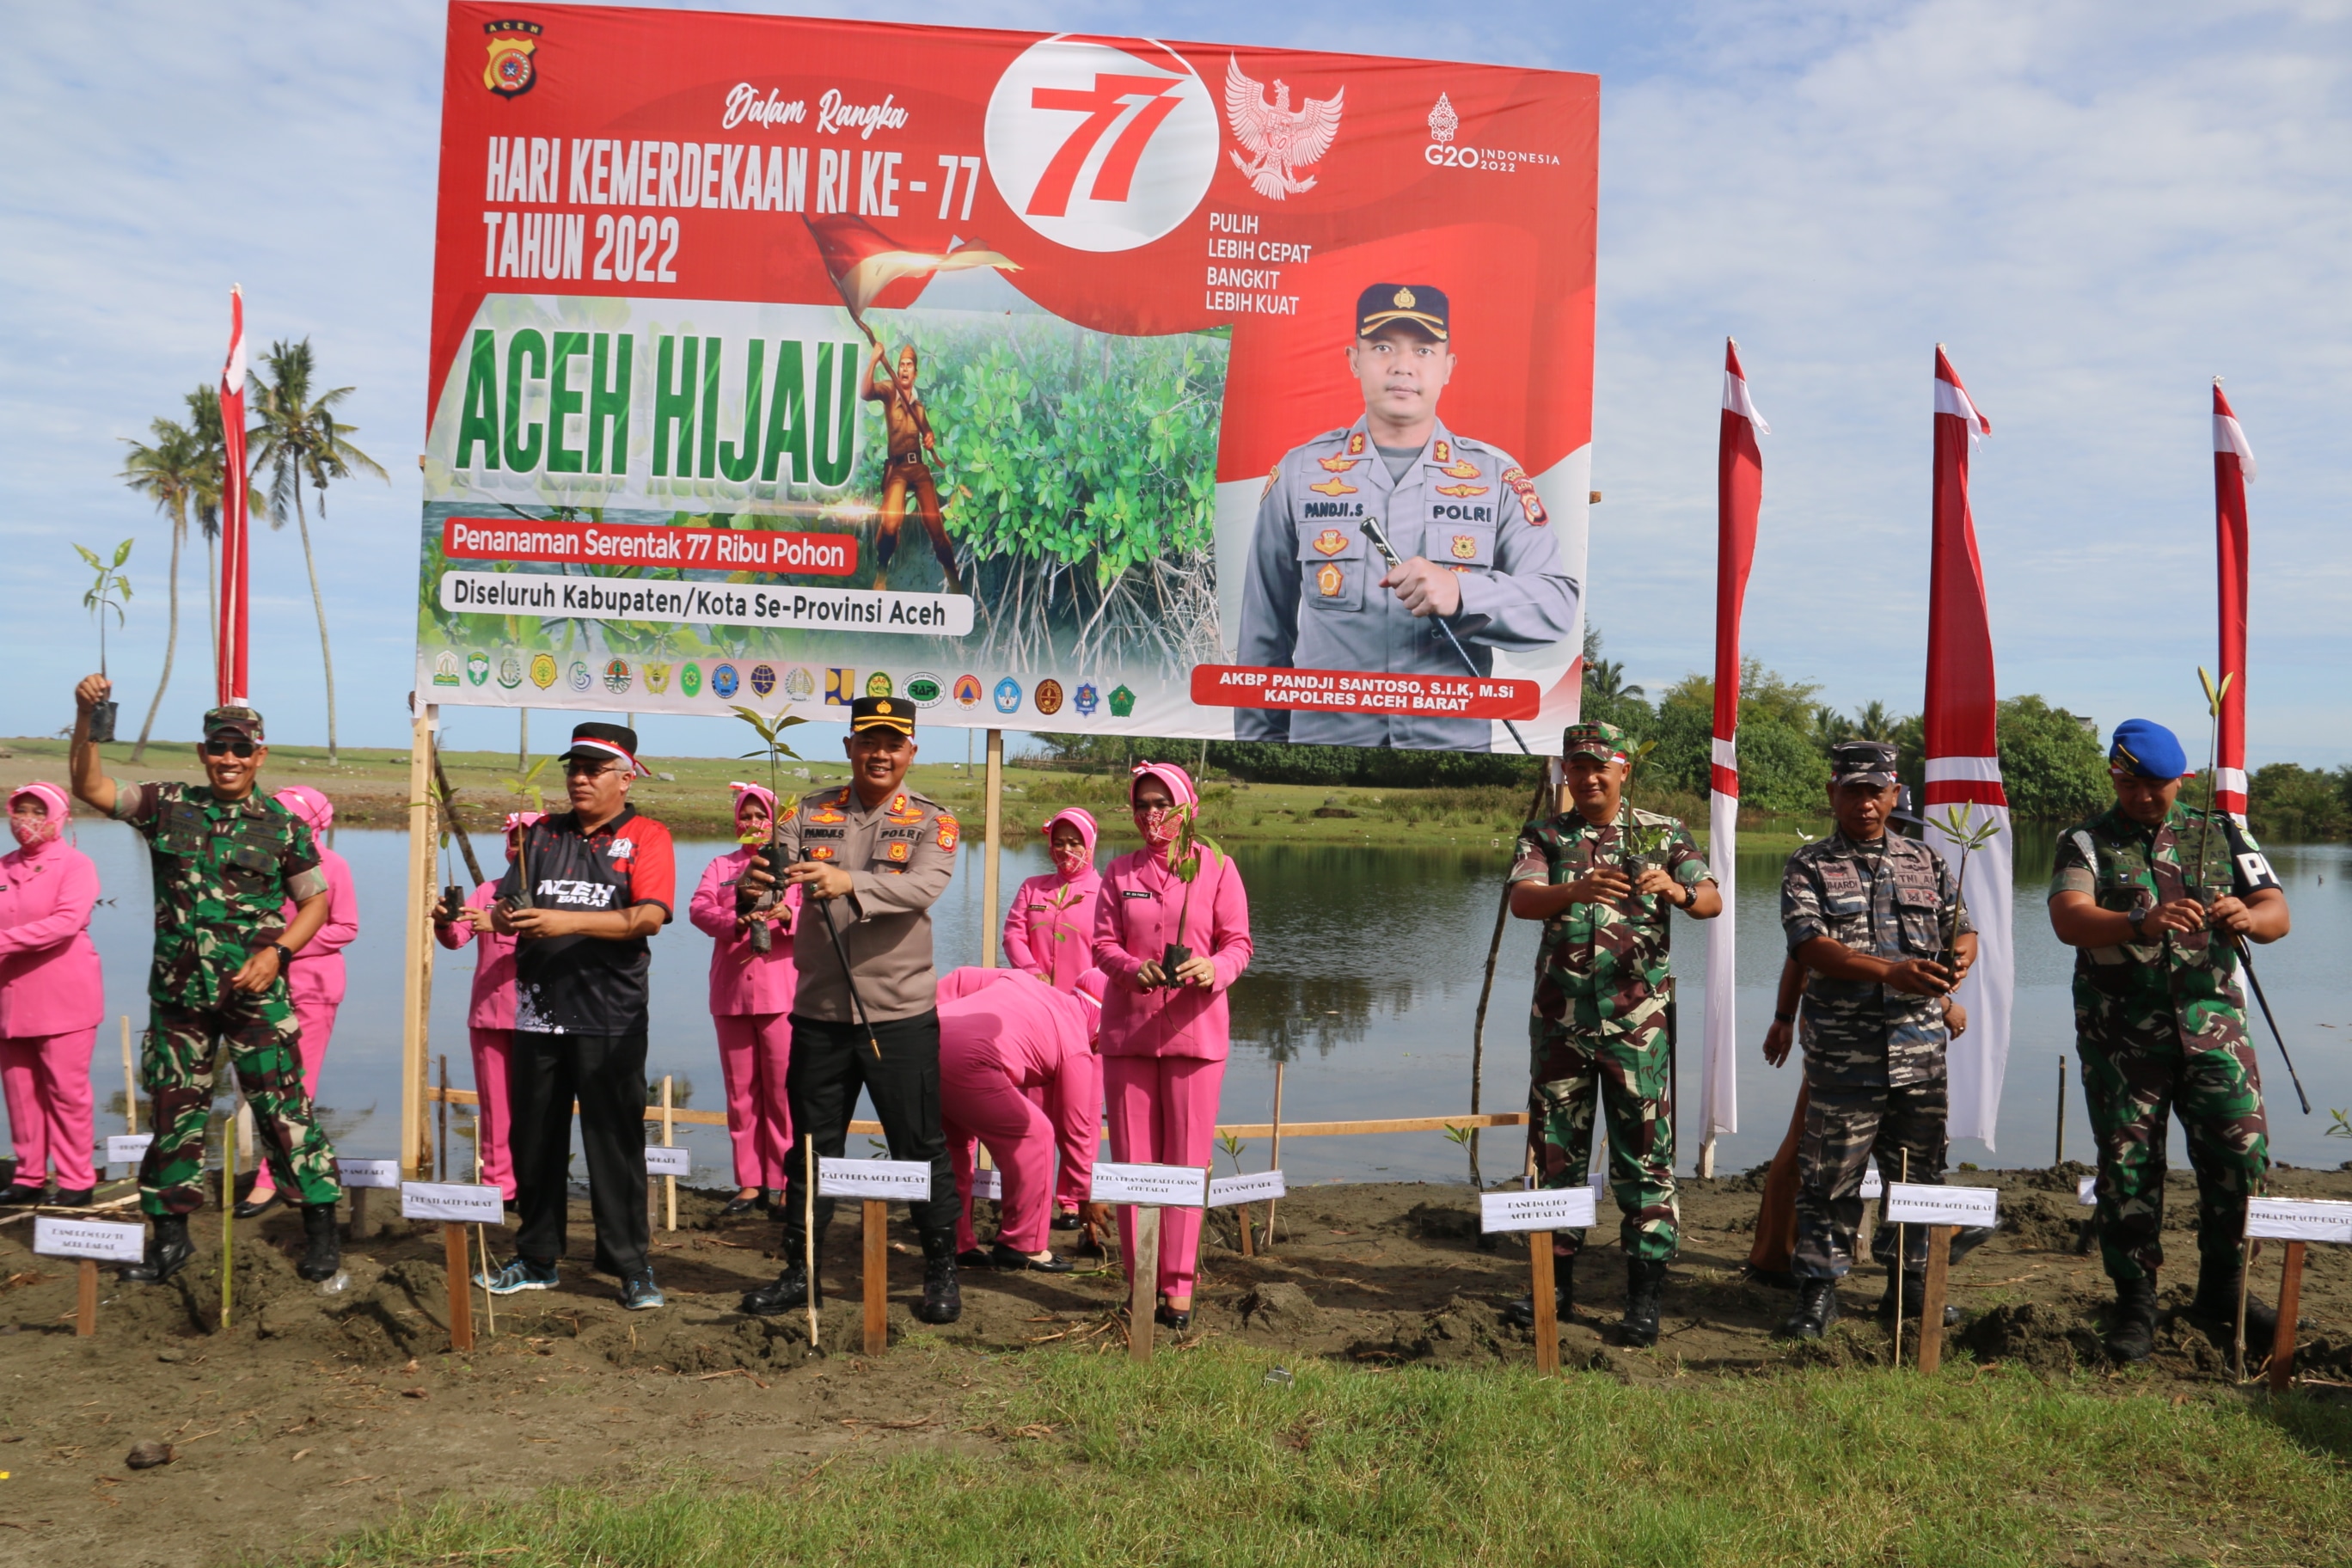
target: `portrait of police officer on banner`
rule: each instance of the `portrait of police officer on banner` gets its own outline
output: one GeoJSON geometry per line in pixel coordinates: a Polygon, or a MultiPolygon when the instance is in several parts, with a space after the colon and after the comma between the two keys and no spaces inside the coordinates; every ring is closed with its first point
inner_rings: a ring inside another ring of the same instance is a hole
{"type": "MultiPolygon", "coordinates": [[[[1364,397],[1363,417],[1291,449],[1271,470],[1255,521],[1240,615],[1238,661],[1249,666],[1438,676],[1471,674],[1436,624],[1449,626],[1480,675],[1491,673],[1494,651],[1551,648],[1574,634],[1580,585],[1565,573],[1557,538],[1533,481],[1513,458],[1488,443],[1450,431],[1438,417],[1438,403],[1455,369],[1447,296],[1430,285],[1381,282],[1361,292],[1346,362],[1364,397]],[[1399,563],[1392,569],[1365,529],[1368,521],[1383,531],[1399,563]]],[[[1235,711],[1236,740],[1411,749],[1488,751],[1493,729],[1486,719],[1247,709],[1235,711]]]]}

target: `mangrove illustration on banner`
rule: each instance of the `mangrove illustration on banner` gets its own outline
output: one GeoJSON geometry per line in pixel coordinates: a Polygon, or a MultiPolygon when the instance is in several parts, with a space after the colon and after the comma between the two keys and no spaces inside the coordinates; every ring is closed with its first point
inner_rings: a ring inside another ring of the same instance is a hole
{"type": "Polygon", "coordinates": [[[433,702],[721,714],[740,703],[824,713],[866,694],[904,696],[936,723],[1474,750],[1556,735],[1577,707],[1590,475],[1598,80],[1571,73],[1125,39],[585,7],[457,5],[449,10],[421,550],[417,686],[433,702]],[[1419,412],[1425,439],[1392,447],[1400,410],[1419,412]]]}

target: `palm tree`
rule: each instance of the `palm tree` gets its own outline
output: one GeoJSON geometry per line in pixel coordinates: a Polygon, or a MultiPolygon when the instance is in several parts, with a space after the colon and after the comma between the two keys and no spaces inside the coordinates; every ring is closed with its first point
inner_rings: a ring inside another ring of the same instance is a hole
{"type": "Polygon", "coordinates": [[[1899,720],[1879,700],[1874,700],[1856,710],[1853,726],[1855,738],[1874,742],[1885,742],[1894,741],[1899,720]]]}
{"type": "MultiPolygon", "coordinates": [[[[193,496],[197,523],[205,540],[207,557],[207,625],[214,667],[218,668],[218,633],[217,547],[221,531],[222,475],[226,462],[217,387],[202,384],[184,397],[190,412],[187,428],[199,443],[203,479],[193,496]]],[[[258,497],[247,479],[247,516],[258,497]]]]}
{"type": "Polygon", "coordinates": [[[1624,668],[1621,661],[1595,658],[1588,662],[1584,681],[1585,689],[1594,697],[1604,700],[1645,697],[1645,689],[1639,684],[1628,685],[1623,680],[1624,668]]]}
{"type": "Polygon", "coordinates": [[[313,394],[315,358],[308,337],[298,342],[274,342],[254,378],[259,422],[251,430],[254,472],[269,472],[267,505],[273,527],[281,527],[289,498],[300,534],[319,627],[327,694],[329,762],[338,761],[332,667],[328,629],[301,495],[306,479],[320,497],[323,520],[329,482],[362,470],[390,480],[383,468],[344,438],[356,429],[334,419],[334,410],[354,389],[348,386],[313,394]]]}
{"type": "Polygon", "coordinates": [[[170,519],[172,542],[168,587],[169,615],[166,648],[162,672],[131,761],[141,762],[173,671],[179,616],[177,574],[191,505],[204,479],[204,456],[199,437],[183,426],[160,417],[151,423],[152,445],[123,437],[131,449],[120,477],[132,489],[151,498],[159,512],[170,519]]]}

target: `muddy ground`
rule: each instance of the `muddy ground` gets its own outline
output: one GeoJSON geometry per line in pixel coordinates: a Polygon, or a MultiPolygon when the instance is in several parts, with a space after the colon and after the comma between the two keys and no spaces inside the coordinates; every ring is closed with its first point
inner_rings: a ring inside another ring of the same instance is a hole
{"type": "MultiPolygon", "coordinates": [[[[1001,1373],[1006,1352],[1123,1350],[1115,1268],[1061,1277],[967,1272],[962,1321],[931,1330],[910,1318],[921,1271],[902,1216],[893,1233],[890,1352],[856,1354],[858,1222],[852,1205],[828,1239],[824,1358],[809,1358],[802,1319],[755,1321],[735,1311],[740,1292],[772,1276],[773,1224],[757,1215],[720,1221],[716,1195],[683,1194],[678,1232],[656,1235],[656,1269],[671,1303],[660,1312],[623,1314],[609,1280],[591,1273],[585,1204],[579,1204],[562,1289],[509,1298],[470,1355],[449,1352],[440,1233],[399,1223],[349,1247],[344,1287],[326,1294],[292,1273],[299,1219],[282,1211],[240,1226],[234,1326],[219,1331],[218,1216],[200,1216],[198,1260],[167,1287],[122,1287],[107,1276],[96,1339],[73,1336],[75,1267],[28,1254],[28,1223],[0,1224],[0,1563],[189,1565],[298,1552],[403,1508],[688,1462],[726,1482],[801,1471],[835,1456],[1020,1441],[971,1417],[970,1392],[1001,1373]],[[133,1443],[170,1442],[174,1461],[140,1472],[125,1466],[133,1443]]],[[[1499,1315],[1528,1281],[1524,1243],[1483,1248],[1467,1186],[1381,1184],[1316,1186],[1283,1201],[1274,1256],[1242,1258],[1230,1210],[1213,1215],[1192,1333],[1365,1363],[1530,1363],[1531,1339],[1499,1315]]],[[[1793,1366],[1884,1363],[1890,1341],[1870,1315],[1884,1276],[1860,1269],[1841,1294],[1846,1319],[1822,1344],[1790,1348],[1770,1339],[1791,1297],[1742,1278],[1757,1204],[1753,1176],[1687,1184],[1682,1253],[1669,1278],[1663,1339],[1649,1352],[1614,1343],[1624,1276],[1613,1233],[1601,1232],[1580,1266],[1576,1310],[1561,1330],[1565,1366],[1631,1380],[1759,1374],[1793,1366]]],[[[1959,1352],[2051,1373],[2105,1369],[2096,1335],[2107,1289],[2095,1256],[2077,1252],[2076,1167],[2059,1172],[1960,1173],[1957,1180],[2003,1188],[2001,1235],[1953,1269],[1959,1352]]],[[[2324,1396],[2352,1397],[2352,1254],[2315,1246],[2307,1265],[2300,1368],[2324,1396]]],[[[2212,1383],[2227,1377],[2226,1355],[2168,1318],[2153,1367],[2123,1379],[2212,1383]]],[[[2167,1309],[2185,1304],[2193,1275],[2192,1188],[2176,1173],[2168,1205],[2167,1309]]],[[[2352,1198],[2352,1172],[2279,1171],[2282,1195],[2352,1198]]],[[[2256,1289],[2275,1294],[2276,1255],[2256,1265],[2256,1289]]]]}

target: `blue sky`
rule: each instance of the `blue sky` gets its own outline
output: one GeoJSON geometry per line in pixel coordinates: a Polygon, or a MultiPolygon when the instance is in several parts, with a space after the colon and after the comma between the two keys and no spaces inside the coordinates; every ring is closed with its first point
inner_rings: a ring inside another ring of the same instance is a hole
{"type": "MultiPolygon", "coordinates": [[[[1932,346],[1941,340],[1995,430],[1975,466],[1975,500],[2004,692],[2036,691],[2106,724],[2140,713],[2201,733],[2194,667],[2214,661],[2208,380],[2222,373],[2256,450],[2251,759],[2352,763],[2352,552],[2346,548],[2352,303],[2352,8],[2343,5],[1823,4],[1153,5],[972,0],[857,6],[862,16],[1377,51],[1597,71],[1604,100],[1591,615],[1633,677],[1655,689],[1711,659],[1715,425],[1722,337],[1736,334],[1767,416],[1765,514],[1748,611],[1748,649],[1846,709],[1874,698],[1914,711],[1922,684],[1932,346]]],[[[338,485],[315,534],[335,641],[342,739],[379,746],[405,739],[443,12],[430,5],[56,7],[10,0],[0,184],[7,355],[0,452],[14,483],[0,524],[12,584],[0,734],[54,731],[95,648],[71,545],[137,537],[132,625],[112,646],[130,723],[144,710],[163,644],[163,522],[117,479],[121,446],[218,367],[229,282],[247,287],[253,338],[312,336],[330,384],[356,386],[348,416],[393,479],[338,485]]],[[[292,529],[256,544],[257,688],[278,739],[323,739],[316,634],[292,529]]],[[[201,559],[185,574],[181,659],[158,733],[187,736],[205,698],[201,559]]],[[[677,719],[648,726],[654,752],[738,750],[718,727],[677,719]]],[[[510,744],[510,720],[459,713],[452,744],[510,744]]]]}

